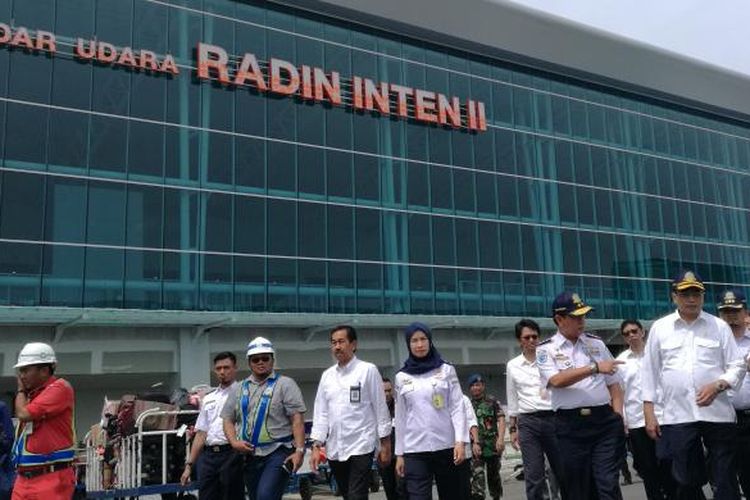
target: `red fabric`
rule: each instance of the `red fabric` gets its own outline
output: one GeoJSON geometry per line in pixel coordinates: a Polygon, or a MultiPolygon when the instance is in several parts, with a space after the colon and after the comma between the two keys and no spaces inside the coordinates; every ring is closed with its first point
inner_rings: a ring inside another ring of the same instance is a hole
{"type": "Polygon", "coordinates": [[[63,500],[71,499],[75,489],[75,471],[73,467],[68,468],[34,477],[30,479],[20,476],[16,478],[12,494],[12,500],[63,500]]]}
{"type": "Polygon", "coordinates": [[[33,431],[27,438],[27,450],[32,453],[39,454],[46,454],[51,452],[68,448],[74,444],[73,425],[74,391],[71,385],[63,379],[51,377],[42,387],[29,395],[30,401],[26,407],[33,420],[33,431]]]}

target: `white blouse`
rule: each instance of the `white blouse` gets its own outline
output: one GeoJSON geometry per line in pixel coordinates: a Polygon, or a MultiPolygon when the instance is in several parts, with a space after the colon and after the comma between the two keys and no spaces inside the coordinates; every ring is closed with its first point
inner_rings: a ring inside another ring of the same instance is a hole
{"type": "Polygon", "coordinates": [[[412,375],[400,371],[395,378],[395,409],[396,455],[400,456],[406,453],[428,452],[453,448],[456,442],[470,442],[462,393],[455,369],[452,365],[445,363],[438,368],[424,374],[412,375]]]}

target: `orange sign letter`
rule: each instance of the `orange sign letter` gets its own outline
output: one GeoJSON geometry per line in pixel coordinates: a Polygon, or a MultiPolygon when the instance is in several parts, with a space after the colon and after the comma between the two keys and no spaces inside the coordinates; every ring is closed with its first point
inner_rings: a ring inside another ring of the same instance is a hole
{"type": "Polygon", "coordinates": [[[226,51],[222,48],[216,45],[204,44],[199,42],[197,47],[198,61],[197,76],[201,79],[211,79],[210,73],[210,69],[215,70],[218,80],[223,84],[229,84],[229,79],[227,65],[228,57],[226,51]]]}
{"type": "Polygon", "coordinates": [[[270,69],[270,87],[272,92],[289,95],[295,94],[299,88],[300,82],[299,74],[297,68],[289,62],[277,59],[271,59],[269,63],[270,69]],[[281,74],[282,70],[286,73],[286,83],[282,82],[281,74]]]}

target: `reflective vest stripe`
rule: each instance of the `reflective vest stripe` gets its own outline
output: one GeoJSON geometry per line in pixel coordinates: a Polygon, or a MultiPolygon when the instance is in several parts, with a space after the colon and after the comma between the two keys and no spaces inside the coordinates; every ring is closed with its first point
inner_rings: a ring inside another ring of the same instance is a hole
{"type": "Polygon", "coordinates": [[[270,404],[277,378],[269,378],[261,396],[259,401],[252,410],[252,415],[250,415],[250,393],[249,389],[250,383],[248,380],[243,381],[241,388],[241,396],[238,402],[241,420],[240,425],[240,438],[248,442],[253,446],[261,446],[271,444],[278,441],[273,439],[267,429],[267,421],[270,408],[270,404]],[[249,431],[252,425],[252,432],[249,431]]]}
{"type": "Polygon", "coordinates": [[[66,449],[54,451],[48,454],[38,454],[28,451],[27,446],[27,435],[25,426],[16,442],[14,448],[14,464],[17,466],[32,466],[52,464],[54,463],[72,461],[75,457],[75,450],[73,446],[66,449]]]}

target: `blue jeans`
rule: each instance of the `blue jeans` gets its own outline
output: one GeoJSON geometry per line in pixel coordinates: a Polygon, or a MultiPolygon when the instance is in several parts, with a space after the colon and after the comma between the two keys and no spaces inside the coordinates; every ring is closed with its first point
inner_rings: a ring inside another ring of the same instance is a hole
{"type": "Polygon", "coordinates": [[[292,448],[282,446],[267,456],[246,456],[244,468],[244,478],[249,500],[280,500],[284,492],[289,479],[289,474],[283,467],[284,460],[293,452],[292,448]]]}

